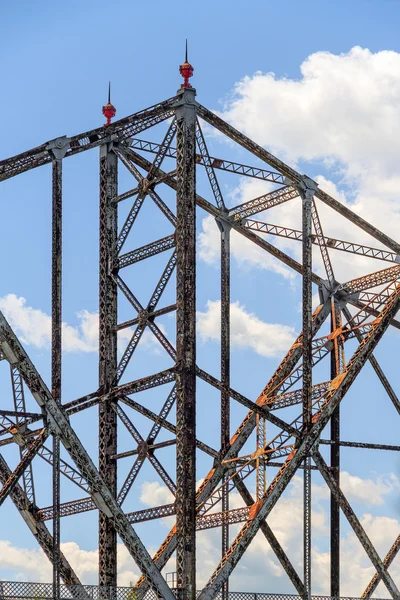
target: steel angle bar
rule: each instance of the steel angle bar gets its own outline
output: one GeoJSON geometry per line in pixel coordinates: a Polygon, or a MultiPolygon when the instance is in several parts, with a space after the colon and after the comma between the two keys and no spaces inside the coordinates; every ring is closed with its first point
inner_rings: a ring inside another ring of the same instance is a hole
{"type": "MultiPolygon", "coordinates": [[[[390,251],[379,249],[364,245],[337,239],[323,235],[312,234],[312,241],[313,245],[346,252],[388,262],[398,262],[398,255],[390,251]]],[[[253,231],[290,239],[298,241],[302,241],[302,231],[293,229],[287,227],[258,221],[246,218],[242,221],[242,225],[253,231]]]]}
{"type": "Polygon", "coordinates": [[[400,275],[400,265],[390,267],[352,280],[341,285],[339,289],[342,289],[350,293],[354,293],[364,291],[399,279],[400,275]]]}
{"type": "Polygon", "coordinates": [[[123,512],[117,503],[113,495],[107,487],[82,444],[71,426],[64,410],[53,398],[2,314],[0,312],[0,347],[9,362],[17,366],[28,388],[39,405],[46,411],[46,415],[53,424],[58,433],[63,444],[80,471],[87,480],[92,489],[93,499],[108,516],[120,537],[138,566],[150,581],[153,588],[167,600],[174,600],[173,594],[158,570],[153,563],[146,549],[128,522],[123,512]]]}
{"type": "MultiPolygon", "coordinates": [[[[118,203],[138,194],[141,190],[143,186],[141,184],[131,189],[118,195],[117,201],[118,203]]],[[[176,177],[176,170],[171,171],[162,176],[154,178],[151,182],[151,188],[153,189],[160,184],[165,182],[168,179],[176,177]]]]}
{"type": "MultiPolygon", "coordinates": [[[[176,131],[176,123],[175,118],[170,125],[163,142],[158,151],[150,169],[145,177],[140,176],[142,175],[136,170],[126,158],[124,154],[119,154],[120,159],[139,182],[137,197],[125,221],[116,243],[116,249],[119,254],[125,241],[132,227],[138,213],[151,187],[154,189],[153,175],[160,167],[167,151],[171,143],[176,131]]],[[[128,198],[133,193],[129,192],[121,197],[118,197],[118,201],[128,198]]]]}
{"type": "MultiPolygon", "coordinates": [[[[156,450],[175,445],[177,440],[174,438],[165,441],[153,444],[148,444],[148,450],[151,451],[156,450]]],[[[129,451],[119,453],[114,456],[117,459],[124,458],[129,456],[133,456],[139,454],[142,450],[140,447],[135,450],[127,450],[129,451]]]]}
{"type": "Polygon", "coordinates": [[[321,439],[319,443],[325,445],[334,445],[336,444],[343,447],[351,447],[361,449],[386,450],[384,451],[400,451],[400,445],[381,444],[365,442],[340,441],[332,440],[325,440],[321,439]]]}
{"type": "Polygon", "coordinates": [[[152,313],[158,302],[164,288],[172,273],[175,263],[174,256],[170,259],[174,261],[170,269],[168,269],[168,264],[164,274],[168,270],[163,284],[160,289],[158,285],[149,302],[146,311],[139,301],[119,275],[114,276],[114,280],[127,299],[139,314],[139,322],[135,330],[132,335],[131,339],[121,358],[115,373],[115,382],[119,382],[143,334],[146,327],[147,326],[172,358],[174,361],[176,358],[176,352],[172,345],[161,330],[153,321],[148,319],[149,308],[152,313]]]}
{"type": "MultiPolygon", "coordinates": [[[[113,404],[113,408],[133,438],[140,447],[138,461],[147,457],[152,465],[167,487],[175,494],[176,487],[171,478],[162,466],[159,460],[150,452],[144,439],[120,405],[113,404]]],[[[134,480],[131,480],[128,488],[124,494],[125,497],[132,485],[134,480]]],[[[121,491],[117,496],[121,505],[121,491]]]]}
{"type": "Polygon", "coordinates": [[[175,235],[170,235],[141,247],[122,255],[118,259],[118,268],[121,269],[151,257],[175,247],[175,235]]]}
{"type": "Polygon", "coordinates": [[[173,367],[154,374],[113,388],[105,394],[103,389],[66,403],[63,406],[68,416],[74,414],[75,411],[83,410],[93,402],[97,403],[104,401],[114,400],[125,394],[134,394],[163,385],[170,383],[175,381],[175,371],[173,367]]]}
{"type": "MultiPolygon", "coordinates": [[[[325,244],[320,243],[319,246],[322,259],[324,266],[325,271],[328,280],[331,285],[334,285],[335,281],[332,264],[330,258],[329,254],[328,249],[325,244]]],[[[324,236],[320,219],[316,205],[314,197],[312,201],[311,212],[312,221],[316,236],[320,240],[324,240],[324,236]]],[[[313,239],[314,237],[312,233],[310,233],[311,243],[313,243],[313,239]]]]}
{"type": "MultiPolygon", "coordinates": [[[[292,199],[299,197],[299,193],[297,189],[291,186],[285,186],[237,206],[229,210],[228,216],[234,219],[234,221],[240,221],[246,219],[251,216],[269,209],[275,206],[278,206],[292,199]]],[[[258,221],[248,221],[255,224],[258,223],[258,221]]]]}
{"type": "MultiPolygon", "coordinates": [[[[210,156],[211,164],[214,169],[222,170],[244,176],[263,180],[278,184],[284,184],[284,177],[279,173],[260,168],[230,161],[230,160],[223,159],[210,156]]],[[[130,148],[151,153],[156,153],[159,151],[160,145],[154,142],[134,138],[129,141],[130,148]]],[[[173,158],[176,158],[176,148],[171,147],[167,152],[166,156],[173,158]]],[[[196,163],[204,167],[204,159],[200,154],[196,154],[196,163]]]]}

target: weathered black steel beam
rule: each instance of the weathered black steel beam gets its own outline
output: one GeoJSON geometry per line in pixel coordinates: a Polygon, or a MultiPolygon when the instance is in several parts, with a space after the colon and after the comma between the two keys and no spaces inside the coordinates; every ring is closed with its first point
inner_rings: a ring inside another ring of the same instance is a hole
{"type": "Polygon", "coordinates": [[[178,594],[179,600],[196,600],[196,536],[195,532],[196,464],[196,271],[196,217],[196,159],[196,129],[195,90],[191,88],[182,88],[179,92],[180,100],[176,110],[177,132],[177,159],[176,244],[177,266],[176,303],[177,354],[176,359],[176,458],[177,462],[176,471],[177,494],[176,499],[176,526],[177,532],[176,565],[178,594]]]}
{"type": "MultiPolygon", "coordinates": [[[[221,309],[221,399],[220,423],[221,433],[220,441],[222,453],[226,452],[228,448],[230,439],[230,396],[229,392],[230,386],[230,288],[231,284],[230,279],[230,226],[223,222],[217,221],[220,229],[221,239],[221,273],[220,277],[221,309]]],[[[229,548],[229,520],[224,518],[221,528],[221,545],[222,557],[229,548]]],[[[221,510],[224,515],[229,511],[229,494],[227,486],[223,488],[221,510]]],[[[228,600],[229,594],[229,583],[227,580],[222,587],[222,600],[228,600]]]]}
{"type": "MultiPolygon", "coordinates": [[[[111,145],[102,145],[100,149],[100,210],[99,281],[99,386],[103,393],[111,392],[117,365],[117,288],[109,268],[115,263],[117,232],[117,206],[115,202],[118,191],[118,160],[111,145]]],[[[114,498],[117,494],[117,461],[110,458],[117,453],[117,418],[110,402],[102,401],[99,405],[99,472],[114,498]]],[[[116,532],[111,520],[103,511],[99,511],[99,585],[117,587],[117,541],[116,532]]]]}
{"type": "MultiPolygon", "coordinates": [[[[302,433],[304,437],[308,437],[312,424],[312,340],[313,336],[312,317],[312,281],[311,277],[312,271],[312,216],[313,198],[317,188],[317,184],[305,176],[297,188],[302,199],[302,268],[303,272],[302,283],[302,344],[303,364],[302,387],[303,425],[302,433]]],[[[305,600],[311,600],[311,468],[311,455],[307,454],[304,461],[303,482],[303,548],[304,596],[305,600]]]]}
{"type": "MultiPolygon", "coordinates": [[[[52,174],[52,309],[51,380],[53,398],[61,405],[62,357],[62,159],[67,147],[53,149],[52,174]]],[[[54,509],[53,522],[53,594],[54,600],[59,600],[60,596],[60,442],[58,434],[53,434],[53,466],[52,470],[53,480],[53,505],[54,509]]]]}
{"type": "MultiPolygon", "coordinates": [[[[336,598],[340,596],[340,507],[334,494],[331,491],[330,498],[330,590],[331,596],[336,598]]],[[[330,428],[332,444],[330,451],[330,463],[332,475],[337,485],[340,485],[340,447],[338,443],[340,439],[340,404],[332,414],[330,428]]],[[[341,351],[338,341],[338,337],[333,340],[334,345],[331,354],[331,363],[330,368],[332,382],[341,373],[339,355],[341,351]]],[[[341,323],[339,309],[332,299],[331,324],[331,331],[334,332],[341,323]]]]}

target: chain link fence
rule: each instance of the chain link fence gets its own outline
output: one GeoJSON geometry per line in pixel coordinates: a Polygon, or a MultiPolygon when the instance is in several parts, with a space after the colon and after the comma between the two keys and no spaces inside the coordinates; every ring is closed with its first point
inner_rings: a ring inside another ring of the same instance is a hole
{"type": "MultiPolygon", "coordinates": [[[[60,593],[60,600],[161,600],[154,591],[148,591],[143,598],[138,590],[132,587],[122,587],[110,588],[93,585],[86,585],[78,586],[61,584],[60,593]]],[[[53,587],[51,583],[18,582],[0,581],[0,600],[16,600],[20,599],[31,600],[53,600],[53,587]]],[[[229,592],[229,600],[301,600],[302,597],[294,594],[278,594],[246,592],[229,592]]],[[[312,596],[312,600],[338,600],[328,596],[312,596]]],[[[341,600],[360,600],[353,597],[341,597],[341,600]]],[[[220,600],[221,596],[219,593],[215,599],[220,600]]]]}

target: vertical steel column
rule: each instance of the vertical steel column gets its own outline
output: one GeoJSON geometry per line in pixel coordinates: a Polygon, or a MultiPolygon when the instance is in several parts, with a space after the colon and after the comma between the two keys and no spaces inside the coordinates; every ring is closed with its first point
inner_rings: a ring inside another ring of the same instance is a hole
{"type": "Polygon", "coordinates": [[[176,419],[177,461],[176,476],[177,490],[176,499],[177,533],[176,563],[178,596],[181,600],[195,600],[196,594],[195,500],[196,496],[196,407],[195,403],[196,389],[195,363],[196,359],[195,319],[196,303],[196,269],[195,258],[196,230],[195,181],[196,177],[195,132],[196,119],[195,92],[194,88],[183,88],[178,91],[180,98],[176,111],[177,127],[177,221],[176,229],[177,277],[177,315],[177,329],[176,350],[177,354],[176,375],[177,396],[176,419]]]}
{"type": "MultiPolygon", "coordinates": [[[[331,587],[330,595],[335,598],[340,598],[340,505],[332,492],[330,498],[330,551],[331,561],[330,565],[331,573],[330,572],[331,579],[330,583],[331,587]]],[[[331,439],[333,443],[330,448],[331,473],[339,487],[340,483],[340,403],[333,413],[331,419],[331,439]]],[[[340,351],[336,339],[334,347],[331,353],[331,378],[332,380],[339,375],[338,368],[339,361],[338,352],[340,351]]],[[[337,307],[332,298],[331,329],[332,333],[338,327],[336,313],[337,307]]]]}
{"type": "MultiPolygon", "coordinates": [[[[117,203],[116,203],[118,180],[117,156],[112,150],[112,143],[100,147],[100,208],[99,305],[99,384],[104,393],[111,389],[117,368],[117,287],[111,277],[111,271],[115,262],[115,252],[117,236],[117,203]]],[[[117,494],[117,461],[110,456],[117,454],[117,416],[110,403],[102,402],[99,406],[99,471],[115,498],[117,494]]],[[[117,542],[116,533],[108,518],[103,512],[99,512],[99,585],[116,587],[117,583],[117,542]]]]}
{"type": "MultiPolygon", "coordinates": [[[[308,435],[312,422],[312,281],[311,277],[312,271],[312,202],[316,184],[304,175],[299,191],[302,198],[302,230],[303,234],[302,253],[303,276],[302,281],[302,325],[303,335],[302,339],[303,353],[303,383],[302,392],[303,414],[303,427],[304,435],[308,435]]],[[[306,600],[311,598],[311,468],[311,459],[309,454],[304,461],[304,480],[303,500],[304,522],[303,542],[304,566],[304,587],[306,600]]]]}
{"type": "MultiPolygon", "coordinates": [[[[51,148],[53,156],[52,167],[52,310],[51,378],[52,394],[57,403],[61,404],[62,358],[62,159],[67,148],[68,142],[67,138],[60,138],[53,143],[51,148]]],[[[53,495],[53,547],[52,551],[53,573],[53,598],[56,600],[60,599],[60,569],[61,563],[60,540],[60,440],[58,435],[53,435],[53,462],[52,473],[53,495]]]]}
{"type": "MultiPolygon", "coordinates": [[[[221,232],[221,381],[223,388],[221,392],[221,447],[223,455],[226,453],[230,439],[230,396],[228,390],[230,386],[230,231],[231,227],[228,223],[216,220],[221,232]]],[[[229,522],[223,518],[229,509],[229,493],[226,485],[222,490],[222,512],[223,514],[221,532],[222,538],[222,544],[221,548],[223,557],[229,548],[229,522]]],[[[228,600],[229,588],[229,580],[226,580],[221,589],[221,600],[228,600]]],[[[226,474],[223,481],[226,481],[226,474]]]]}

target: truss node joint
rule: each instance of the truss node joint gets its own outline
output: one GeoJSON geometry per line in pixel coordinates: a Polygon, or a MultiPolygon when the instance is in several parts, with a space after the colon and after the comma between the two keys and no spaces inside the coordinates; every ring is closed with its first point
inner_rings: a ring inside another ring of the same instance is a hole
{"type": "Polygon", "coordinates": [[[57,160],[62,160],[65,156],[66,152],[70,149],[70,139],[66,136],[62,136],[53,140],[52,140],[47,144],[46,148],[53,156],[57,160]]]}

